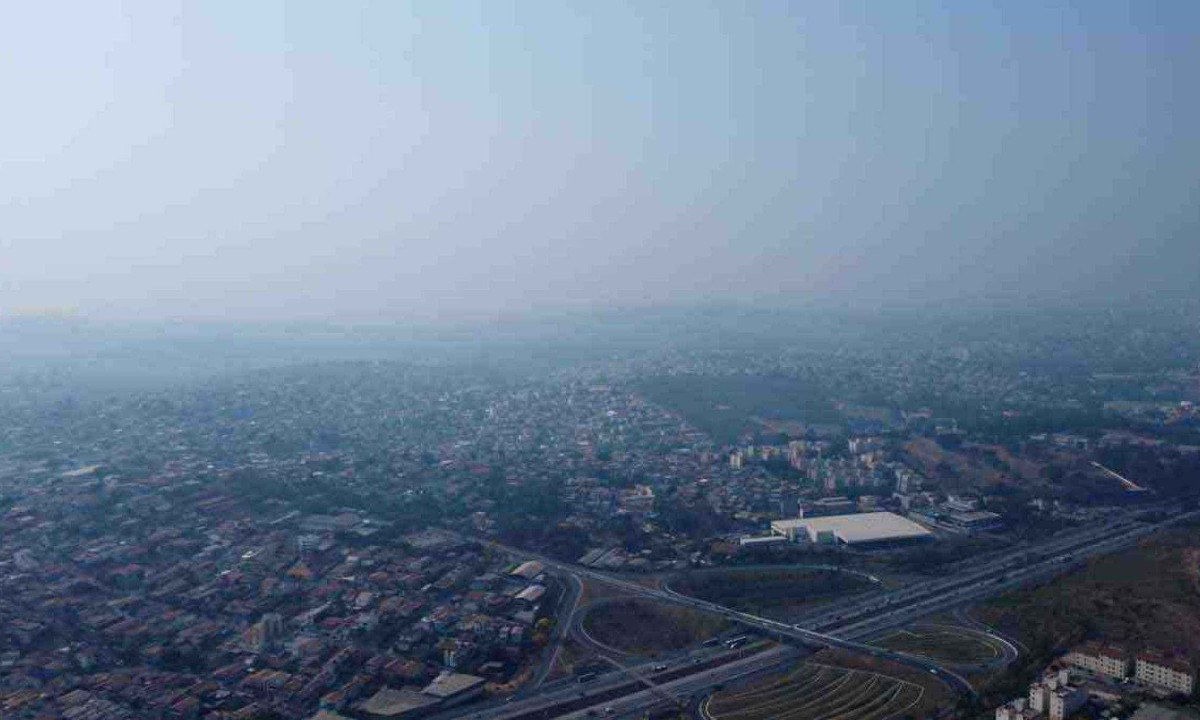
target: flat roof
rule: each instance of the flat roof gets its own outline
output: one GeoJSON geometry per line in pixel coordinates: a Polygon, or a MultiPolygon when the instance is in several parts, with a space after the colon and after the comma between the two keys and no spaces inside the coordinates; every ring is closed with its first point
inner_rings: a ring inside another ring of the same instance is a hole
{"type": "Polygon", "coordinates": [[[524,589],[516,595],[517,599],[529,602],[535,602],[545,594],[546,590],[545,586],[538,584],[534,584],[524,589]]]}
{"type": "Polygon", "coordinates": [[[423,689],[423,694],[439,698],[447,698],[469,690],[484,683],[484,679],[476,676],[460,673],[444,672],[423,689]]]}
{"type": "Polygon", "coordinates": [[[771,522],[772,529],[779,532],[794,532],[802,528],[811,533],[831,532],[841,541],[848,544],[867,542],[926,537],[934,535],[928,529],[903,517],[890,512],[880,511],[875,512],[782,520],[771,522]]]}
{"type": "Polygon", "coordinates": [[[359,704],[358,709],[367,714],[386,717],[395,717],[411,711],[427,707],[437,703],[438,699],[412,689],[403,689],[399,690],[385,686],[369,699],[359,704]]]}
{"type": "Polygon", "coordinates": [[[315,715],[308,719],[311,720],[349,720],[351,719],[332,711],[325,710],[321,710],[315,715]]]}
{"type": "Polygon", "coordinates": [[[996,513],[988,511],[961,511],[959,512],[953,512],[949,513],[949,517],[960,522],[972,522],[994,520],[998,519],[1002,516],[996,513]]]}
{"type": "Polygon", "coordinates": [[[509,574],[531,579],[544,571],[544,566],[541,562],[533,560],[523,562],[509,574]]]}

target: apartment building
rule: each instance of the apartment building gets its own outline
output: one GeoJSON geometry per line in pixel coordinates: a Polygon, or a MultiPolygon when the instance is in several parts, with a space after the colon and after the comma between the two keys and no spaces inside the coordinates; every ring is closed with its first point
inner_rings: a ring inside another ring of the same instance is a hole
{"type": "Polygon", "coordinates": [[[1137,656],[1135,666],[1135,676],[1137,680],[1143,682],[1184,694],[1191,694],[1194,688],[1195,670],[1187,663],[1150,652],[1143,652],[1137,656]]]}
{"type": "Polygon", "coordinates": [[[1120,679],[1127,677],[1129,673],[1129,659],[1125,652],[1119,649],[1094,643],[1087,643],[1072,650],[1065,656],[1064,660],[1071,665],[1097,673],[1120,679]]]}
{"type": "Polygon", "coordinates": [[[1087,692],[1079,688],[1063,687],[1048,693],[1048,717],[1052,720],[1064,720],[1086,703],[1088,696],[1087,692]]]}

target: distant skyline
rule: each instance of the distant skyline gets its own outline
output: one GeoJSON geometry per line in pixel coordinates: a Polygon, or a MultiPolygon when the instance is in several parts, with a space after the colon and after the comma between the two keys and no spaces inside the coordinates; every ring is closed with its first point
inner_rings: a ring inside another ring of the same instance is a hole
{"type": "Polygon", "coordinates": [[[0,316],[62,312],[103,319],[269,320],[455,320],[608,308],[699,304],[1200,296],[1200,101],[1193,88],[1200,61],[1200,5],[1193,2],[915,3],[507,2],[474,3],[32,3],[9,7],[0,26],[0,79],[7,111],[0,115],[0,316]]]}

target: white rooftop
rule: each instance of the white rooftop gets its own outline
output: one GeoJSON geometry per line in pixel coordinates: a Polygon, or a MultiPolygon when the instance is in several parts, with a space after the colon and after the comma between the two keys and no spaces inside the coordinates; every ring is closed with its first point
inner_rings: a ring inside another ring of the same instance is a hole
{"type": "Polygon", "coordinates": [[[823,532],[829,531],[842,542],[849,544],[926,537],[932,536],[931,531],[903,517],[890,512],[862,513],[775,521],[771,523],[772,530],[781,534],[791,535],[803,532],[811,536],[823,532]]]}

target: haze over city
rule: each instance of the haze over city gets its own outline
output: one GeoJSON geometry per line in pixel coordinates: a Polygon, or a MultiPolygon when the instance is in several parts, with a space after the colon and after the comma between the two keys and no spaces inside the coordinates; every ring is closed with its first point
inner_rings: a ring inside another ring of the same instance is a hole
{"type": "Polygon", "coordinates": [[[883,301],[1195,296],[1200,268],[1197,228],[1200,103],[1193,89],[1200,7],[1191,2],[916,3],[619,3],[28,3],[8,8],[0,32],[6,111],[0,119],[0,306],[7,315],[64,312],[100,319],[292,320],[296,319],[413,320],[512,317],[532,312],[724,302],[883,301]]]}
{"type": "Polygon", "coordinates": [[[1177,1],[607,1],[212,2],[18,2],[0,12],[0,671],[0,719],[23,720],[1200,720],[1200,95],[1200,3],[1177,1]]]}

